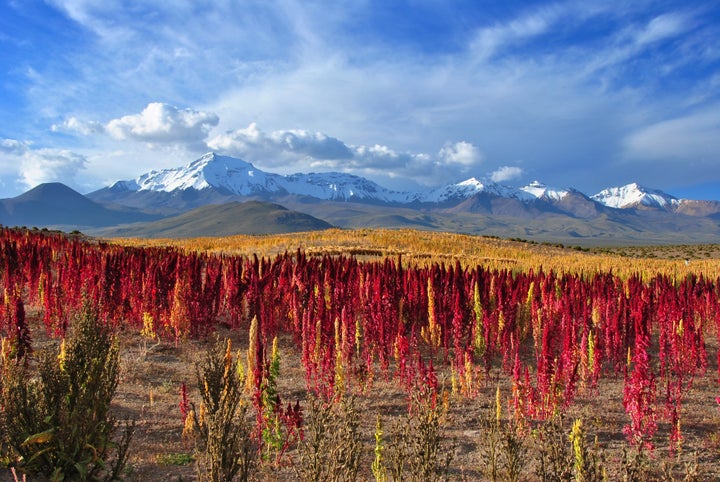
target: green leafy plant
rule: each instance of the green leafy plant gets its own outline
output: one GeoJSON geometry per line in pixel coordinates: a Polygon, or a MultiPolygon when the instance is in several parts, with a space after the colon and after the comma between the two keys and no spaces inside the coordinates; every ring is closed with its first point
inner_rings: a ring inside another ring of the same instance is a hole
{"type": "Polygon", "coordinates": [[[375,442],[374,453],[375,456],[371,465],[371,469],[376,482],[385,482],[387,479],[387,472],[384,463],[384,457],[383,453],[385,450],[385,443],[383,437],[383,428],[380,416],[378,414],[376,422],[376,427],[374,435],[375,442]]]}
{"type": "Polygon", "coordinates": [[[575,479],[579,482],[598,482],[607,480],[607,475],[602,462],[602,455],[600,452],[597,441],[593,446],[588,446],[585,437],[585,432],[583,428],[582,419],[577,419],[573,425],[569,436],[569,440],[572,446],[574,461],[574,469],[575,479]]]}
{"type": "Polygon", "coordinates": [[[10,450],[9,456],[16,461],[17,468],[27,474],[42,474],[53,480],[117,480],[127,460],[129,446],[134,427],[130,423],[118,441],[114,437],[118,424],[110,412],[110,405],[118,383],[120,358],[116,339],[111,329],[99,319],[98,310],[87,303],[73,321],[72,327],[59,349],[40,351],[36,369],[24,361],[5,364],[0,416],[5,434],[5,450],[10,450]]]}

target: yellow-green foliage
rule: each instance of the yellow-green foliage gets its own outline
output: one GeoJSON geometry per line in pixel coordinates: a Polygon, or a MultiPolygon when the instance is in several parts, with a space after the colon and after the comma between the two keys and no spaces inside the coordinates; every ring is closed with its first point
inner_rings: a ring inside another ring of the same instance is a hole
{"type": "Polygon", "coordinates": [[[114,332],[102,322],[96,309],[85,303],[83,310],[73,318],[72,328],[59,347],[45,349],[39,352],[36,360],[9,364],[4,361],[0,364],[2,379],[0,386],[0,459],[13,459],[19,461],[20,471],[35,476],[39,474],[52,480],[116,480],[125,465],[133,429],[131,424],[120,437],[115,436],[119,425],[109,411],[120,377],[119,347],[114,332]]]}
{"type": "Polygon", "coordinates": [[[193,423],[186,430],[196,443],[196,457],[198,464],[198,481],[217,482],[235,479],[247,480],[255,468],[257,461],[257,449],[247,417],[248,404],[242,397],[243,390],[242,381],[238,376],[239,361],[233,358],[231,340],[219,340],[208,351],[203,361],[196,366],[197,385],[202,399],[199,413],[192,412],[193,423]]]}

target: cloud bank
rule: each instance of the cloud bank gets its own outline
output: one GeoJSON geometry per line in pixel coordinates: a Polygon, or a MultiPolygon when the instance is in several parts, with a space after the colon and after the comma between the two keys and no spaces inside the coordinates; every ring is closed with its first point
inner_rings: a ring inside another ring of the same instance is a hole
{"type": "Polygon", "coordinates": [[[47,148],[35,149],[28,143],[12,139],[1,139],[0,144],[0,157],[5,165],[17,166],[17,171],[0,171],[9,177],[13,172],[17,172],[16,181],[22,185],[25,189],[34,187],[41,183],[54,182],[61,182],[71,186],[77,186],[76,175],[87,167],[87,157],[68,150],[47,148]]]}
{"type": "Polygon", "coordinates": [[[284,167],[286,171],[308,169],[338,170],[369,175],[378,174],[404,177],[422,183],[457,181],[461,175],[480,168],[483,160],[479,148],[466,141],[445,144],[435,156],[423,153],[399,152],[388,146],[376,144],[371,146],[347,144],[341,140],[323,133],[304,130],[278,130],[267,133],[260,129],[255,122],[247,127],[217,135],[207,141],[208,148],[228,155],[240,157],[270,168],[284,167]]]}
{"type": "Polygon", "coordinates": [[[191,145],[196,145],[202,143],[212,127],[217,126],[219,119],[215,114],[188,109],[179,109],[174,106],[158,102],[152,102],[139,114],[128,115],[110,121],[105,128],[110,135],[119,140],[133,140],[151,143],[179,143],[191,145]]]}

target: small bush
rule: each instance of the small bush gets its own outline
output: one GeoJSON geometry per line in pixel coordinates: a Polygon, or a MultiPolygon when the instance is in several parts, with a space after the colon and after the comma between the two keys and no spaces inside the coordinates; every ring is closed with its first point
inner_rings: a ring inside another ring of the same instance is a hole
{"type": "Polygon", "coordinates": [[[569,437],[565,430],[563,414],[559,414],[541,424],[534,433],[534,439],[538,463],[536,469],[536,475],[541,482],[570,482],[573,478],[573,471],[575,460],[569,437]]]}
{"type": "Polygon", "coordinates": [[[129,424],[119,441],[112,440],[118,425],[110,413],[110,405],[117,386],[119,374],[119,353],[116,339],[110,328],[99,320],[98,311],[86,303],[81,312],[73,319],[70,332],[59,348],[40,351],[35,368],[26,360],[4,363],[4,382],[1,388],[0,419],[4,434],[3,456],[8,457],[21,471],[31,474],[43,474],[53,480],[117,480],[126,462],[133,426],[129,424]]]}
{"type": "Polygon", "coordinates": [[[512,420],[502,421],[502,403],[499,386],[496,392],[495,409],[489,408],[482,413],[480,423],[482,430],[480,450],[482,463],[487,479],[493,482],[501,480],[512,482],[518,481],[527,463],[527,448],[525,444],[525,437],[520,425],[512,420]]]}
{"type": "Polygon", "coordinates": [[[387,447],[388,471],[394,481],[429,481],[436,482],[448,479],[450,465],[454,457],[454,447],[448,445],[444,435],[446,408],[438,405],[432,400],[423,399],[417,394],[413,394],[409,414],[391,430],[391,437],[387,447]]]}
{"type": "Polygon", "coordinates": [[[299,462],[294,468],[300,480],[307,481],[349,482],[357,479],[363,447],[359,430],[359,415],[354,397],[344,397],[339,403],[325,402],[311,396],[307,403],[307,417],[304,429],[304,436],[298,445],[299,462]]]}
{"type": "Polygon", "coordinates": [[[202,399],[202,403],[199,412],[192,410],[188,416],[191,426],[186,428],[187,435],[195,437],[199,480],[203,481],[220,482],[232,481],[236,477],[243,481],[249,480],[257,465],[258,452],[257,445],[253,440],[251,423],[247,420],[248,403],[241,399],[245,380],[239,375],[238,365],[240,361],[233,358],[231,343],[228,339],[225,343],[218,341],[208,352],[196,371],[198,386],[202,399]]]}

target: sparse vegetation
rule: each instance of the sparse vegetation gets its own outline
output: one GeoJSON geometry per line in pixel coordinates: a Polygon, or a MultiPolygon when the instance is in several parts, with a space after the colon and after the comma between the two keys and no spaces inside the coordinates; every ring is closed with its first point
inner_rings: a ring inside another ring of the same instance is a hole
{"type": "Polygon", "coordinates": [[[212,346],[201,363],[197,367],[197,383],[202,401],[199,407],[190,411],[187,417],[184,433],[195,441],[198,476],[199,481],[219,482],[230,481],[236,478],[242,481],[249,480],[257,465],[258,449],[252,435],[252,428],[247,416],[249,407],[242,397],[244,379],[240,376],[239,361],[234,358],[231,341],[219,342],[212,346]]]}
{"type": "Polygon", "coordinates": [[[450,465],[454,457],[454,448],[448,441],[444,435],[444,429],[446,422],[447,408],[437,403],[433,394],[414,392],[411,396],[411,405],[406,415],[397,421],[389,435],[387,450],[387,456],[388,464],[385,472],[391,474],[391,480],[398,482],[403,481],[421,482],[426,481],[436,482],[448,480],[450,465]]]}
{"type": "Polygon", "coordinates": [[[360,418],[355,397],[345,397],[336,403],[311,396],[307,403],[304,436],[298,443],[298,460],[294,467],[300,481],[316,481],[349,482],[357,480],[364,448],[360,428],[360,418]]]}

